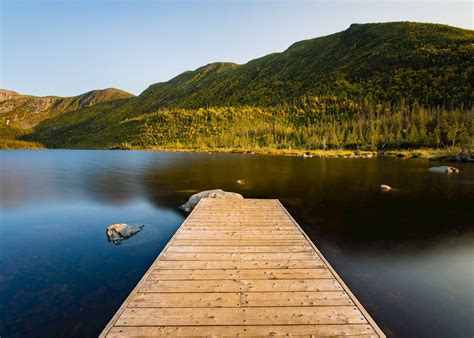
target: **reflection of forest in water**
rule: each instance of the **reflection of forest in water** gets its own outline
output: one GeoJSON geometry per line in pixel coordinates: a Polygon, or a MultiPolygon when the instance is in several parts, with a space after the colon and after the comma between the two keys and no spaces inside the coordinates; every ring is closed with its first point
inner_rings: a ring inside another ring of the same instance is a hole
{"type": "Polygon", "coordinates": [[[15,168],[13,163],[6,162],[4,173],[9,179],[2,179],[2,205],[10,207],[54,199],[90,199],[100,203],[122,205],[134,200],[145,199],[158,207],[176,210],[192,194],[198,191],[219,188],[240,193],[250,198],[279,198],[291,212],[309,234],[330,237],[334,240],[348,238],[352,241],[368,242],[383,240],[393,242],[436,236],[446,232],[462,231],[473,228],[468,217],[463,217],[474,198],[474,171],[468,165],[460,174],[450,175],[431,173],[426,169],[434,163],[418,160],[371,159],[305,159],[293,157],[228,154],[125,152],[88,152],[75,151],[71,152],[43,152],[45,159],[36,163],[34,172],[30,171],[22,175],[23,168],[15,168]],[[378,190],[379,184],[388,184],[395,188],[386,194],[378,190]]]}
{"type": "Polygon", "coordinates": [[[470,209],[474,203],[474,168],[465,164],[456,164],[462,171],[458,174],[436,174],[426,170],[437,163],[419,160],[373,159],[327,159],[231,154],[165,153],[108,151],[1,152],[0,178],[1,182],[2,240],[0,254],[8,261],[3,266],[7,276],[5,291],[9,328],[20,336],[35,331],[51,336],[56,332],[68,332],[68,336],[94,336],[103,327],[181,222],[185,215],[176,208],[197,191],[218,188],[238,192],[249,198],[279,198],[340,274],[385,332],[398,336],[467,336],[473,327],[468,325],[473,296],[472,283],[474,276],[472,265],[474,235],[470,209]],[[105,238],[105,227],[112,222],[143,222],[145,229],[119,246],[110,245],[105,238]],[[379,184],[387,184],[395,188],[387,193],[379,191],[379,184]]]}

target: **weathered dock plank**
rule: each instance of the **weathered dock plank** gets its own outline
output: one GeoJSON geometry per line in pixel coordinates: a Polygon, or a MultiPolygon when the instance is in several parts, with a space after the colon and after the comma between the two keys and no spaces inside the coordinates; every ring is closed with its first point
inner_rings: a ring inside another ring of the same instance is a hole
{"type": "Polygon", "coordinates": [[[100,337],[221,336],[337,336],[384,337],[383,333],[330,265],[278,200],[263,200],[255,199],[233,200],[203,199],[185,221],[102,332],[100,337]]]}

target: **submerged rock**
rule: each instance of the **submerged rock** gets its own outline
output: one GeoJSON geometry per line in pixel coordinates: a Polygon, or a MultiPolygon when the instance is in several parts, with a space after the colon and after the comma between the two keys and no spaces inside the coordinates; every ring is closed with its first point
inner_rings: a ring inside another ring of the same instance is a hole
{"type": "Polygon", "coordinates": [[[380,184],[380,189],[383,191],[388,191],[392,189],[390,186],[383,184],[381,186],[380,184]]]}
{"type": "Polygon", "coordinates": [[[187,202],[179,207],[181,209],[187,212],[191,212],[198,203],[202,198],[210,198],[233,199],[243,199],[243,196],[240,194],[232,192],[227,192],[220,189],[216,189],[210,190],[200,192],[193,195],[189,198],[187,202]]]}
{"type": "Polygon", "coordinates": [[[437,167],[432,167],[428,169],[429,171],[436,172],[448,173],[459,172],[459,169],[455,168],[456,167],[446,166],[439,166],[437,167]]]}
{"type": "Polygon", "coordinates": [[[116,244],[140,231],[144,225],[137,224],[133,225],[131,225],[123,223],[118,223],[120,224],[113,224],[107,227],[106,233],[108,237],[108,240],[116,244]]]}

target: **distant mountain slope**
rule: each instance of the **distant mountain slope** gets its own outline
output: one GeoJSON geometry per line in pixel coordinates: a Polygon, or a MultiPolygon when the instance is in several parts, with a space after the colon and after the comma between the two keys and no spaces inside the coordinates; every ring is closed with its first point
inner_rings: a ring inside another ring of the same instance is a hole
{"type": "Polygon", "coordinates": [[[17,92],[9,90],[4,89],[0,89],[0,101],[7,100],[5,99],[10,99],[21,95],[17,93],[17,92]]]}
{"type": "Polygon", "coordinates": [[[115,100],[133,97],[133,95],[124,91],[113,88],[99,90],[95,90],[73,97],[62,97],[48,96],[42,97],[26,95],[21,95],[15,92],[2,89],[0,91],[0,123],[13,128],[22,129],[28,129],[33,127],[45,119],[67,112],[74,111],[100,103],[115,100]]]}
{"type": "MultiPolygon", "coordinates": [[[[397,22],[373,24],[353,24],[347,30],[327,36],[295,43],[283,52],[270,54],[242,65],[230,63],[214,63],[183,73],[168,81],[152,85],[137,97],[126,97],[121,100],[91,100],[85,97],[48,104],[44,116],[50,115],[39,124],[34,114],[18,115],[15,124],[25,127],[37,124],[28,139],[40,142],[50,147],[91,148],[163,147],[178,148],[253,147],[326,149],[333,148],[369,149],[411,147],[438,147],[472,144],[473,132],[474,31],[435,24],[397,22]]],[[[0,114],[0,120],[5,120],[5,115],[0,114]]]]}
{"type": "Polygon", "coordinates": [[[271,54],[242,65],[223,63],[211,64],[191,72],[186,72],[167,82],[152,85],[139,96],[146,107],[176,106],[191,108],[219,105],[223,106],[247,104],[265,106],[288,102],[305,95],[331,95],[393,101],[403,100],[414,101],[429,105],[472,104],[472,84],[474,80],[474,32],[444,25],[403,22],[373,24],[353,24],[345,31],[327,36],[295,43],[284,52],[271,54]]]}

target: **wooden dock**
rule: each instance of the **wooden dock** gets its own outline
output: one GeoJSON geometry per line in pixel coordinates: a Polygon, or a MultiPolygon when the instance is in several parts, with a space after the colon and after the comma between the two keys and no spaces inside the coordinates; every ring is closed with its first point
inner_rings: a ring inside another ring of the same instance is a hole
{"type": "Polygon", "coordinates": [[[184,222],[103,331],[100,337],[161,336],[264,336],[268,335],[321,336],[342,336],[385,337],[383,333],[311,241],[278,200],[245,199],[241,200],[203,199],[184,222]]]}

